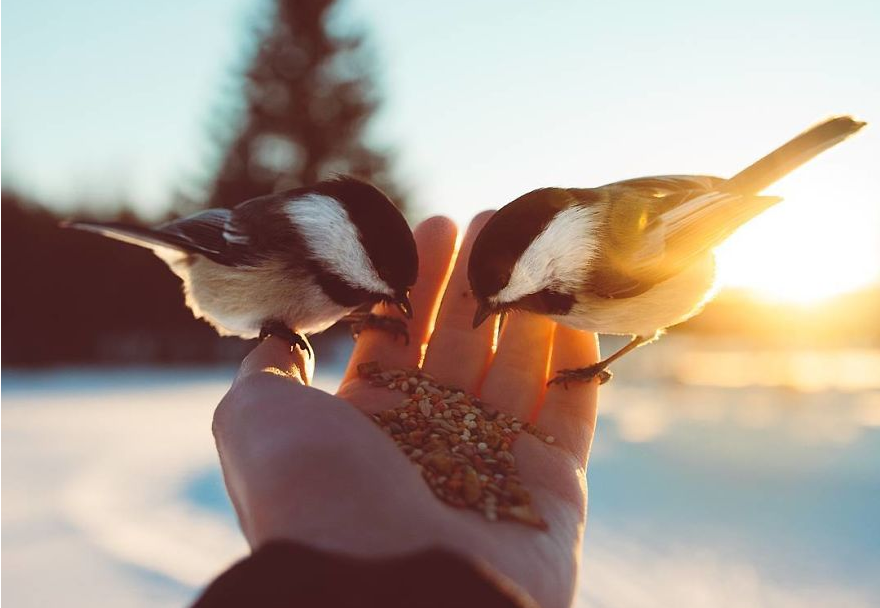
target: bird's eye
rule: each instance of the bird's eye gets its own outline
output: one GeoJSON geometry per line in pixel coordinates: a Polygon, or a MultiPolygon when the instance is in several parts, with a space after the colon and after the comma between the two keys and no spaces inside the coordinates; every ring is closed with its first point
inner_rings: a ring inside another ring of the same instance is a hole
{"type": "Polygon", "coordinates": [[[543,304],[549,314],[564,314],[570,311],[573,303],[573,299],[571,295],[561,293],[549,290],[545,290],[540,293],[543,304]]]}
{"type": "Polygon", "coordinates": [[[517,303],[517,307],[526,310],[542,314],[565,314],[570,311],[573,301],[572,296],[549,290],[543,290],[523,297],[517,303]]]}

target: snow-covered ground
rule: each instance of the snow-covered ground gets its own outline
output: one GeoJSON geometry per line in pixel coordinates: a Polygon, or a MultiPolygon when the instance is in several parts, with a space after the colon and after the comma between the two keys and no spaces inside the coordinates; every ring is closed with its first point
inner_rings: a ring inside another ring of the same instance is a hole
{"type": "MultiPolygon", "coordinates": [[[[880,354],[870,351],[770,356],[730,351],[695,354],[693,347],[678,351],[672,343],[648,358],[639,352],[603,390],[599,428],[589,471],[590,512],[579,598],[581,605],[622,608],[647,606],[796,607],[866,607],[880,604],[880,354]]],[[[234,370],[147,370],[2,373],[2,599],[19,608],[53,605],[124,608],[185,606],[206,582],[247,551],[224,493],[210,431],[211,411],[228,384],[234,370]]],[[[334,377],[322,377],[318,383],[332,387],[334,377]]]]}

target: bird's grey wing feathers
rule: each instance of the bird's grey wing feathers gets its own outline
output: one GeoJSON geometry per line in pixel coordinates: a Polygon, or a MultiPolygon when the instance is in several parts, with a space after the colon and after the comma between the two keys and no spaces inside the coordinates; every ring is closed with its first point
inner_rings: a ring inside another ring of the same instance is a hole
{"type": "Polygon", "coordinates": [[[224,236],[224,229],[231,216],[231,211],[224,209],[210,209],[185,218],[174,220],[158,227],[156,230],[166,238],[170,239],[184,247],[197,252],[216,255],[222,254],[225,250],[227,245],[224,236]]]}
{"type": "Polygon", "coordinates": [[[170,222],[156,229],[163,234],[178,237],[190,251],[201,254],[218,263],[229,266],[250,266],[258,261],[254,253],[248,228],[241,220],[236,210],[222,209],[210,209],[191,216],[170,222]]]}
{"type": "Polygon", "coordinates": [[[620,211],[610,214],[609,242],[603,263],[598,265],[590,281],[591,291],[604,297],[615,298],[634,297],[677,274],[727,238],[744,223],[778,202],[782,198],[738,194],[721,190],[723,179],[699,176],[670,176],[630,180],[616,184],[614,188],[616,200],[611,204],[620,211]],[[688,186],[702,186],[698,188],[673,188],[688,186]]]}
{"type": "Polygon", "coordinates": [[[153,249],[161,247],[188,253],[200,254],[220,264],[231,266],[242,266],[251,265],[255,261],[249,251],[247,235],[240,229],[231,211],[226,209],[210,209],[185,218],[172,221],[154,228],[139,227],[116,222],[68,222],[65,226],[98,233],[111,238],[153,249]]]}

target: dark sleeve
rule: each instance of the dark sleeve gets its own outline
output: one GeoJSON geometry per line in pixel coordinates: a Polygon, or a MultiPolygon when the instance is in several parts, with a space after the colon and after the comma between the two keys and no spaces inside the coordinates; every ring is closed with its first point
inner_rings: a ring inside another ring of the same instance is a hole
{"type": "Polygon", "coordinates": [[[536,608],[534,601],[507,580],[479,565],[448,551],[433,549],[407,556],[388,559],[361,559],[324,552],[291,542],[274,542],[264,546],[247,558],[237,563],[210,584],[192,608],[225,608],[230,607],[289,608],[319,606],[346,608],[382,607],[389,608],[477,606],[481,608],[536,608]]]}

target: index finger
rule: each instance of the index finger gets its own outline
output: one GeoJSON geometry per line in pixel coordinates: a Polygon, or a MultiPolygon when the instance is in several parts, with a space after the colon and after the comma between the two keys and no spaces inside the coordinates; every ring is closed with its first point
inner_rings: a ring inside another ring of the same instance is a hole
{"type": "MultiPolygon", "coordinates": [[[[419,257],[419,272],[417,280],[409,296],[413,307],[413,318],[407,325],[410,340],[408,344],[385,331],[366,331],[358,338],[342,383],[343,385],[357,376],[358,365],[370,361],[379,361],[383,367],[416,367],[420,362],[424,346],[430,336],[442,293],[447,281],[456,245],[457,227],[450,219],[437,216],[424,221],[413,231],[419,257]]],[[[374,313],[402,318],[400,312],[381,304],[374,308],[374,313]]]]}
{"type": "Polygon", "coordinates": [[[471,290],[467,274],[468,261],[474,240],[493,212],[487,211],[479,214],[472,220],[463,239],[437,315],[436,326],[426,350],[423,369],[453,386],[475,393],[492,356],[496,329],[497,317],[477,328],[473,328],[472,323],[477,304],[471,290]]]}

